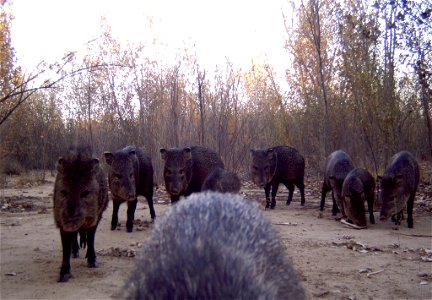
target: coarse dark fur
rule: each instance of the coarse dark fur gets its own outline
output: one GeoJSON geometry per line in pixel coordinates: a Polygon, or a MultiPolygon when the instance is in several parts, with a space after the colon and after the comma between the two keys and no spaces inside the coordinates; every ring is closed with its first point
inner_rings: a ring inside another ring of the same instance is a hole
{"type": "Polygon", "coordinates": [[[298,187],[300,191],[301,201],[301,205],[305,205],[304,188],[304,179],[305,161],[303,156],[294,148],[286,146],[277,146],[266,149],[251,150],[252,163],[251,164],[251,176],[254,183],[260,187],[264,188],[266,199],[266,208],[274,208],[276,204],[276,196],[279,184],[282,183],[286,186],[289,192],[288,198],[286,204],[289,205],[292,201],[294,189],[294,185],[298,187]],[[271,202],[270,199],[270,189],[271,191],[271,202]]]}
{"type": "Polygon", "coordinates": [[[153,202],[154,180],[154,174],[153,167],[150,156],[137,146],[128,146],[113,153],[109,152],[104,153],[105,159],[109,167],[108,176],[110,190],[113,203],[113,211],[111,225],[111,230],[115,230],[118,224],[118,212],[121,203],[126,202],[128,206],[126,228],[128,232],[132,232],[133,226],[134,216],[138,200],[137,199],[138,195],[144,196],[147,200],[149,207],[150,214],[152,221],[156,216],[153,202]]]}
{"type": "Polygon", "coordinates": [[[366,169],[356,168],[349,172],[343,183],[342,190],[342,198],[344,202],[344,209],[347,216],[354,224],[364,228],[367,225],[365,213],[364,202],[367,202],[369,215],[369,221],[371,224],[375,224],[373,212],[375,193],[375,181],[371,174],[366,169]]]}
{"type": "Polygon", "coordinates": [[[252,203],[235,194],[225,194],[209,192],[195,194],[173,206],[157,223],[138,258],[133,273],[125,282],[122,298],[131,299],[305,299],[305,294],[277,233],[271,223],[263,214],[256,203],[252,203]]]}
{"type": "Polygon", "coordinates": [[[212,191],[224,193],[238,193],[241,188],[241,183],[239,178],[234,172],[228,171],[218,167],[213,170],[207,177],[204,182],[202,187],[202,191],[212,191]]]}
{"type": "Polygon", "coordinates": [[[419,166],[413,155],[407,151],[402,151],[393,156],[392,161],[386,169],[382,177],[381,182],[380,202],[382,203],[380,215],[380,219],[384,221],[388,219],[392,215],[392,219],[396,224],[400,224],[400,220],[403,215],[403,209],[407,206],[407,220],[408,228],[413,228],[413,218],[412,214],[415,197],[420,178],[419,166]]]}
{"type": "Polygon", "coordinates": [[[219,155],[214,151],[204,147],[198,146],[193,146],[191,147],[164,149],[160,149],[161,157],[165,161],[164,170],[164,177],[166,189],[171,198],[171,202],[174,203],[180,199],[180,196],[188,196],[194,192],[200,192],[205,179],[217,167],[224,169],[224,165],[219,155]]]}
{"type": "Polygon", "coordinates": [[[70,257],[72,252],[73,257],[78,257],[79,247],[77,239],[78,231],[80,234],[80,246],[84,249],[87,245],[87,251],[86,255],[89,268],[96,268],[96,255],[94,247],[95,233],[103,212],[106,208],[108,203],[108,189],[104,173],[99,164],[99,160],[93,157],[92,152],[89,148],[81,147],[83,148],[70,148],[68,152],[57,161],[57,169],[58,173],[56,177],[54,186],[53,207],[55,223],[60,230],[62,244],[63,258],[60,273],[59,282],[66,282],[71,277],[70,266],[70,257]]]}
{"type": "Polygon", "coordinates": [[[330,154],[326,161],[326,165],[321,195],[320,210],[323,211],[325,203],[325,198],[328,191],[332,191],[332,198],[333,202],[332,211],[332,215],[335,216],[339,210],[342,214],[342,218],[346,218],[346,215],[344,211],[342,197],[342,186],[345,179],[349,172],[354,169],[354,165],[352,160],[350,156],[345,152],[341,150],[337,150],[330,154]]]}

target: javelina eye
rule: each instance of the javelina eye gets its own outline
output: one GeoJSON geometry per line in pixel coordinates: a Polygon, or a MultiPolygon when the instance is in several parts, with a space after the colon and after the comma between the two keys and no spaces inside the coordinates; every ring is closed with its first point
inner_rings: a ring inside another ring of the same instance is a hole
{"type": "Polygon", "coordinates": [[[121,179],[121,175],[119,174],[114,174],[114,177],[117,179],[121,179]]]}
{"type": "Polygon", "coordinates": [[[91,193],[88,191],[83,191],[82,193],[81,191],[80,198],[85,198],[91,193]]]}
{"type": "Polygon", "coordinates": [[[67,197],[67,191],[63,190],[60,192],[63,197],[67,197]]]}

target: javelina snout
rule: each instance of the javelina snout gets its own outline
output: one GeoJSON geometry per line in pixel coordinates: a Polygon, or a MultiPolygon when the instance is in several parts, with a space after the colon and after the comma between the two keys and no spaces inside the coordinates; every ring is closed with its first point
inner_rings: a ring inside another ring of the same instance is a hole
{"type": "Polygon", "coordinates": [[[125,282],[122,298],[129,299],[305,299],[305,293],[298,280],[296,273],[275,229],[255,203],[250,203],[239,195],[204,192],[195,194],[173,206],[156,224],[137,261],[133,273],[125,282]]]}

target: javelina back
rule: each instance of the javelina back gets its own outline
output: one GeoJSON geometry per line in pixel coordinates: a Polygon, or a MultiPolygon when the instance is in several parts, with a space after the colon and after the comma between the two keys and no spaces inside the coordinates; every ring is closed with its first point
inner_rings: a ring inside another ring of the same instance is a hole
{"type": "Polygon", "coordinates": [[[345,152],[341,150],[337,150],[330,154],[328,158],[327,158],[325,171],[323,184],[322,187],[321,197],[320,210],[323,211],[325,203],[325,198],[328,191],[332,191],[332,198],[333,202],[332,211],[332,215],[335,216],[339,210],[342,214],[342,218],[346,218],[346,215],[344,211],[342,197],[342,186],[345,179],[349,172],[354,169],[354,165],[350,156],[345,152]]]}
{"type": "Polygon", "coordinates": [[[375,181],[371,174],[365,169],[359,168],[355,168],[348,173],[343,183],[342,190],[342,197],[344,204],[344,209],[346,214],[349,219],[345,221],[359,228],[364,228],[367,226],[365,213],[364,202],[367,202],[369,215],[369,220],[371,224],[375,223],[373,212],[375,185],[375,181]]]}
{"type": "Polygon", "coordinates": [[[130,299],[300,299],[305,299],[304,291],[300,285],[296,273],[274,228],[255,203],[250,203],[238,195],[206,192],[192,195],[171,208],[156,224],[137,261],[133,272],[123,288],[123,298],[130,299]]]}
{"type": "Polygon", "coordinates": [[[286,204],[289,205],[292,201],[294,189],[294,185],[299,188],[301,197],[301,205],[305,205],[304,190],[304,177],[305,161],[302,155],[294,148],[286,146],[278,146],[266,149],[251,150],[252,161],[251,166],[251,173],[253,182],[260,187],[264,188],[266,199],[266,208],[274,208],[276,204],[276,196],[279,184],[282,183],[286,186],[289,191],[288,198],[286,204]],[[270,188],[272,197],[270,203],[270,188]]]}
{"type": "Polygon", "coordinates": [[[160,149],[161,157],[165,161],[164,172],[164,177],[166,189],[170,195],[172,203],[177,202],[182,195],[187,196],[194,192],[200,192],[205,179],[217,167],[224,169],[223,162],[217,153],[207,148],[198,146],[194,146],[190,147],[165,149],[160,149]]]}
{"type": "Polygon", "coordinates": [[[411,153],[407,151],[401,151],[394,156],[389,166],[387,167],[381,180],[381,188],[380,197],[382,205],[380,215],[380,219],[384,221],[388,219],[389,216],[393,216],[393,220],[398,224],[400,221],[399,216],[396,220],[394,217],[395,214],[402,215],[404,207],[407,206],[407,223],[409,228],[413,228],[413,218],[412,213],[415,196],[420,177],[419,165],[411,153]]]}
{"type": "Polygon", "coordinates": [[[70,266],[70,262],[71,250],[74,257],[78,257],[78,252],[79,248],[77,240],[77,234],[80,233],[80,246],[84,248],[87,246],[87,252],[86,257],[90,268],[96,267],[96,255],[94,247],[95,234],[97,226],[108,203],[108,190],[105,176],[97,158],[93,158],[90,148],[70,148],[66,154],[58,159],[57,166],[58,173],[56,177],[54,186],[53,207],[55,223],[60,230],[62,244],[63,258],[60,273],[59,282],[66,282],[71,277],[70,266]]]}
{"type": "Polygon", "coordinates": [[[202,187],[202,191],[212,191],[224,193],[237,193],[240,191],[241,185],[240,179],[238,177],[234,172],[228,171],[218,167],[213,170],[207,177],[204,182],[202,187]]]}
{"type": "Polygon", "coordinates": [[[111,230],[115,230],[118,224],[118,212],[121,203],[126,201],[128,206],[126,228],[128,232],[132,232],[133,226],[134,216],[137,204],[137,195],[143,195],[147,200],[151,217],[153,220],[156,216],[153,203],[153,191],[154,187],[153,180],[153,168],[150,156],[146,154],[143,150],[138,147],[132,146],[128,146],[113,153],[109,152],[104,153],[105,159],[109,167],[108,177],[110,190],[113,203],[113,210],[111,226],[111,230]]]}

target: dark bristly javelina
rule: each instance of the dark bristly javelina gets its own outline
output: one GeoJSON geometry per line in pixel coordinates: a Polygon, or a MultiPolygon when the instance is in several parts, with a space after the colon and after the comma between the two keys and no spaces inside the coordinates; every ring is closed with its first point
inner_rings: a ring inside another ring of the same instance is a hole
{"type": "Polygon", "coordinates": [[[342,190],[342,197],[344,204],[344,209],[348,218],[348,222],[353,224],[358,228],[365,228],[367,225],[365,213],[364,202],[367,202],[369,215],[369,220],[371,224],[375,223],[373,211],[375,192],[375,181],[371,174],[366,169],[356,168],[349,172],[343,183],[342,190]]]}
{"type": "Polygon", "coordinates": [[[66,155],[60,157],[57,163],[57,167],[58,173],[55,180],[53,202],[54,219],[57,226],[60,230],[62,244],[63,258],[60,273],[59,282],[66,282],[71,277],[70,266],[70,260],[71,252],[74,257],[78,257],[78,249],[77,234],[80,233],[80,246],[84,249],[87,245],[87,251],[86,255],[89,267],[93,268],[96,267],[96,255],[94,246],[95,234],[97,226],[108,203],[108,189],[104,173],[99,164],[99,160],[93,157],[90,148],[70,148],[66,155]]]}
{"type": "Polygon", "coordinates": [[[296,299],[305,299],[305,293],[298,280],[296,273],[275,229],[256,204],[246,201],[240,195],[205,192],[195,194],[173,206],[158,222],[144,246],[131,275],[125,282],[122,292],[125,299],[296,299]]]}
{"type": "Polygon", "coordinates": [[[266,201],[266,208],[274,208],[276,204],[276,196],[279,184],[282,183],[286,186],[289,191],[288,199],[286,203],[288,206],[292,201],[294,189],[294,185],[299,188],[301,197],[301,205],[304,205],[305,201],[304,194],[304,177],[305,161],[302,155],[294,148],[286,146],[278,146],[266,149],[251,150],[252,161],[251,166],[251,173],[253,182],[260,187],[263,187],[265,191],[266,201]],[[270,188],[272,197],[270,203],[270,188]]]}
{"type": "Polygon", "coordinates": [[[154,188],[153,177],[153,168],[150,156],[138,147],[132,146],[128,146],[113,153],[109,152],[104,153],[105,159],[109,167],[108,176],[113,204],[113,210],[111,226],[111,230],[115,230],[118,224],[118,213],[120,204],[126,201],[128,206],[127,211],[127,219],[126,226],[127,232],[132,232],[133,226],[134,216],[137,204],[137,195],[144,196],[147,200],[152,221],[156,216],[153,203],[153,192],[154,188]]]}
{"type": "Polygon", "coordinates": [[[321,197],[320,210],[323,211],[325,203],[325,198],[328,191],[332,191],[332,198],[333,202],[332,211],[332,215],[335,216],[339,210],[342,214],[342,218],[346,218],[343,206],[342,195],[342,187],[344,180],[350,171],[354,169],[354,165],[350,156],[345,152],[341,150],[337,150],[330,154],[328,158],[327,158],[325,171],[323,184],[322,187],[321,197]]]}
{"type": "Polygon", "coordinates": [[[194,192],[200,192],[205,179],[217,167],[224,169],[223,162],[217,153],[207,148],[199,146],[194,146],[190,147],[165,149],[160,149],[161,157],[165,161],[164,172],[164,177],[166,189],[170,195],[172,204],[179,200],[180,196],[188,196],[194,192]]]}
{"type": "Polygon", "coordinates": [[[219,167],[213,170],[207,177],[204,182],[202,187],[202,191],[212,191],[224,193],[238,193],[241,188],[241,184],[240,180],[237,175],[233,172],[225,170],[219,167]]]}
{"type": "Polygon", "coordinates": [[[407,151],[401,151],[394,156],[389,166],[387,167],[381,180],[381,187],[380,198],[382,205],[380,215],[380,220],[386,221],[390,215],[397,225],[401,220],[393,215],[403,215],[403,210],[406,205],[407,207],[407,220],[408,228],[413,228],[413,218],[412,214],[415,196],[420,177],[419,165],[411,153],[407,151]]]}

